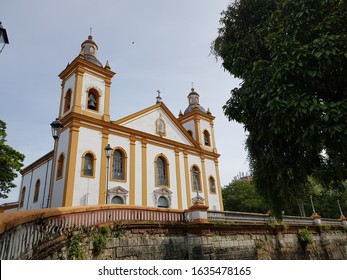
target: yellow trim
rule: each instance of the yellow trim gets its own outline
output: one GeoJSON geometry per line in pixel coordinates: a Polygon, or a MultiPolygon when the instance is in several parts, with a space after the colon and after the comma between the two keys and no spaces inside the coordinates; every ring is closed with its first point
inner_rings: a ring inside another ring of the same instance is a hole
{"type": "MultiPolygon", "coordinates": [[[[106,204],[107,194],[107,189],[106,191],[107,183],[107,177],[106,179],[107,173],[107,159],[105,155],[105,147],[107,146],[108,142],[108,137],[109,135],[107,131],[102,131],[101,156],[100,176],[99,198],[99,204],[106,204]]],[[[111,167],[111,162],[110,165],[111,167]]]]}
{"type": "Polygon", "coordinates": [[[184,152],[184,159],[185,177],[186,187],[187,203],[188,209],[192,204],[191,199],[190,182],[190,173],[188,165],[188,156],[186,152],[184,152]]]}
{"type": "Polygon", "coordinates": [[[208,206],[209,206],[209,201],[207,188],[207,184],[206,177],[207,179],[206,172],[205,164],[205,160],[202,156],[201,160],[202,170],[203,186],[205,197],[205,205],[208,206]]]}
{"type": "Polygon", "coordinates": [[[63,102],[62,108],[63,106],[63,111],[62,115],[64,115],[70,111],[71,111],[72,107],[72,90],[73,89],[69,88],[68,89],[64,95],[63,102]],[[68,100],[69,101],[69,105],[70,105],[68,109],[67,107],[68,102],[67,102],[68,100]]]}
{"type": "Polygon", "coordinates": [[[213,122],[212,120],[210,124],[211,126],[212,142],[212,144],[213,152],[217,153],[216,141],[215,141],[214,126],[213,122]]]}
{"type": "Polygon", "coordinates": [[[144,139],[142,139],[142,204],[143,206],[147,206],[147,141],[144,139]]]}
{"type": "MultiPolygon", "coordinates": [[[[78,145],[79,131],[79,127],[77,124],[73,124],[70,128],[69,143],[68,149],[67,164],[67,168],[65,184],[64,188],[63,203],[62,203],[64,207],[73,205],[73,199],[74,187],[76,172],[76,165],[78,145]]],[[[52,202],[52,198],[50,201],[52,202]]],[[[52,192],[53,194],[53,189],[52,192]]]]}
{"type": "Polygon", "coordinates": [[[110,181],[121,182],[125,183],[126,181],[127,183],[127,165],[128,157],[126,152],[122,147],[118,146],[114,148],[113,149],[112,153],[112,157],[110,160],[110,166],[109,175],[110,181]],[[112,176],[112,172],[114,165],[114,153],[116,150],[120,150],[123,155],[123,167],[124,179],[120,179],[114,178],[112,176]]]}
{"type": "Polygon", "coordinates": [[[202,142],[200,140],[201,137],[200,132],[200,124],[198,116],[195,116],[194,119],[194,124],[195,132],[196,140],[200,147],[202,146],[202,142]]]}
{"type": "Polygon", "coordinates": [[[73,111],[77,113],[81,113],[81,106],[82,90],[84,74],[84,71],[78,70],[77,70],[75,74],[75,85],[74,96],[74,100],[72,110],[73,111]]]}
{"type": "Polygon", "coordinates": [[[154,165],[155,172],[154,176],[155,182],[156,187],[170,187],[170,176],[169,161],[167,157],[162,153],[160,154],[158,154],[155,158],[154,163],[155,167],[154,165]],[[162,157],[165,161],[166,165],[165,163],[166,178],[167,184],[163,185],[158,183],[158,168],[157,161],[159,157],[162,157]]]}
{"type": "Polygon", "coordinates": [[[109,122],[110,120],[110,90],[111,80],[110,78],[106,78],[105,81],[105,89],[104,106],[104,111],[103,120],[109,122]]]}
{"type": "Polygon", "coordinates": [[[222,194],[220,178],[218,163],[218,162],[217,158],[215,161],[215,165],[217,180],[217,186],[219,198],[220,204],[220,211],[224,211],[224,207],[223,203],[222,194]]]}
{"type": "Polygon", "coordinates": [[[130,202],[129,200],[130,205],[135,205],[135,190],[136,192],[135,185],[135,171],[136,164],[135,166],[136,154],[136,138],[133,136],[131,136],[130,141],[130,179],[129,186],[130,198],[130,202]]]}
{"type": "Polygon", "coordinates": [[[182,191],[181,180],[181,176],[180,171],[181,173],[180,167],[180,163],[179,152],[176,148],[175,153],[175,157],[176,173],[177,189],[177,193],[178,209],[182,209],[182,191]]]}
{"type": "Polygon", "coordinates": [[[85,152],[84,152],[82,156],[81,173],[81,177],[91,178],[95,178],[96,174],[96,168],[95,170],[96,164],[96,157],[95,153],[90,150],[89,150],[85,152]],[[87,154],[91,154],[93,158],[93,162],[92,171],[93,171],[92,175],[86,175],[84,174],[85,170],[85,157],[87,154]]]}

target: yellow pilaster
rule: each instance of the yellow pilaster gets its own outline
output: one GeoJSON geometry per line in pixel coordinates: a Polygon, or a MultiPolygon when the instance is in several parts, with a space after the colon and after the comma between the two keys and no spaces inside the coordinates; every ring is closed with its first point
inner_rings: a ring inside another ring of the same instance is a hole
{"type": "Polygon", "coordinates": [[[143,206],[147,206],[147,141],[144,139],[142,139],[142,204],[143,206]]]}
{"type": "Polygon", "coordinates": [[[104,114],[103,119],[106,121],[110,121],[110,91],[111,79],[106,79],[105,82],[105,93],[104,114]]]}
{"type": "Polygon", "coordinates": [[[210,124],[211,126],[212,142],[213,152],[217,153],[216,141],[215,140],[214,125],[212,121],[211,122],[210,124]]]}
{"type": "Polygon", "coordinates": [[[184,164],[185,174],[186,188],[186,192],[188,208],[192,205],[191,199],[190,182],[190,173],[188,163],[188,155],[185,151],[184,154],[184,164]]]}
{"type": "Polygon", "coordinates": [[[206,170],[205,165],[205,160],[203,156],[201,156],[202,175],[203,181],[203,186],[205,197],[204,196],[205,201],[205,205],[208,206],[209,206],[209,202],[207,186],[206,170]]]}
{"type": "Polygon", "coordinates": [[[82,93],[82,89],[83,81],[84,71],[80,70],[77,70],[75,76],[75,87],[74,96],[73,111],[79,113],[81,113],[81,107],[82,93]]]}
{"type": "Polygon", "coordinates": [[[223,201],[222,196],[222,192],[220,178],[218,163],[218,161],[219,160],[215,159],[215,165],[217,180],[217,187],[220,203],[220,210],[223,211],[224,211],[223,201]]]}
{"type": "Polygon", "coordinates": [[[196,137],[196,141],[197,141],[201,147],[202,144],[200,132],[201,131],[200,126],[200,118],[198,116],[194,116],[194,124],[196,137]]]}
{"type": "Polygon", "coordinates": [[[135,171],[136,149],[135,151],[136,145],[136,140],[134,136],[131,136],[130,141],[130,179],[129,183],[130,191],[129,189],[130,195],[130,202],[129,200],[130,205],[135,205],[135,175],[136,169],[135,171]]]}
{"type": "MultiPolygon", "coordinates": [[[[108,131],[103,131],[102,134],[102,140],[101,151],[100,156],[101,154],[100,163],[101,163],[100,170],[100,175],[99,200],[99,204],[106,204],[107,188],[107,184],[110,182],[107,182],[107,159],[105,153],[105,147],[108,145],[109,133],[108,131]]],[[[110,158],[110,166],[112,165],[111,162],[112,158],[110,158]]]]}
{"type": "Polygon", "coordinates": [[[182,189],[181,182],[180,165],[179,150],[177,149],[175,149],[175,157],[176,173],[177,189],[177,193],[178,209],[182,209],[182,189]]]}
{"type": "Polygon", "coordinates": [[[67,161],[67,168],[65,186],[64,185],[63,205],[64,207],[73,205],[73,198],[74,186],[76,171],[76,165],[78,145],[79,131],[79,125],[73,123],[71,127],[70,128],[70,132],[67,161]]]}

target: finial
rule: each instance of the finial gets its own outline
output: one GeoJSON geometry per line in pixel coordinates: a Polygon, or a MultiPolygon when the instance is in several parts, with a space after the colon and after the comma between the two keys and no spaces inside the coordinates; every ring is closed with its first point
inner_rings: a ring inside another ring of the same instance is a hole
{"type": "Polygon", "coordinates": [[[92,36],[92,27],[90,27],[90,36],[92,36]]]}
{"type": "Polygon", "coordinates": [[[160,93],[161,93],[159,89],[157,91],[158,94],[156,98],[156,104],[163,102],[162,101],[162,97],[161,99],[160,93]]]}
{"type": "Polygon", "coordinates": [[[111,69],[110,64],[109,66],[109,62],[108,59],[104,68],[107,69],[111,69]]]}
{"type": "Polygon", "coordinates": [[[209,108],[208,107],[207,114],[210,115],[211,115],[211,112],[209,108]]]}
{"type": "Polygon", "coordinates": [[[194,82],[191,82],[192,85],[191,90],[193,93],[195,89],[194,88],[194,82]]]}
{"type": "Polygon", "coordinates": [[[180,109],[179,113],[179,117],[182,117],[183,115],[182,111],[180,109]]]}

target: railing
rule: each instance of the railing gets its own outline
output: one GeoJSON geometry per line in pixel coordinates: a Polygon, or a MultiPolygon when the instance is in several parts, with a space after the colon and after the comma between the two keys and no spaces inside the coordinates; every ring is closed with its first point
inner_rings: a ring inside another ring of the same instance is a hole
{"type": "MultiPolygon", "coordinates": [[[[236,223],[244,223],[248,222],[265,224],[277,221],[275,218],[267,214],[251,213],[246,212],[226,211],[208,211],[208,219],[214,221],[212,220],[223,221],[232,221],[236,223]]],[[[290,216],[284,215],[282,221],[287,224],[304,225],[311,225],[315,224],[314,219],[310,217],[290,216]]],[[[321,225],[334,225],[338,226],[342,224],[341,220],[333,219],[321,218],[321,225]]]]}

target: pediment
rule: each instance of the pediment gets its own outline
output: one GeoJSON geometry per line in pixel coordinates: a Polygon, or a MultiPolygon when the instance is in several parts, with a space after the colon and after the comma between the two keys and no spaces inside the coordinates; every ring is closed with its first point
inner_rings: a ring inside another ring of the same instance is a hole
{"type": "Polygon", "coordinates": [[[170,140],[194,147],[200,147],[178,120],[175,117],[171,112],[163,103],[160,103],[155,105],[121,119],[113,123],[115,123],[125,127],[143,132],[154,135],[161,138],[170,140]]]}
{"type": "Polygon", "coordinates": [[[157,196],[171,196],[172,194],[172,190],[171,192],[168,188],[163,187],[156,189],[153,193],[157,196]]]}
{"type": "Polygon", "coordinates": [[[108,192],[113,194],[120,195],[124,195],[128,194],[128,191],[122,187],[120,186],[116,186],[118,187],[114,187],[108,190],[108,192]]]}

